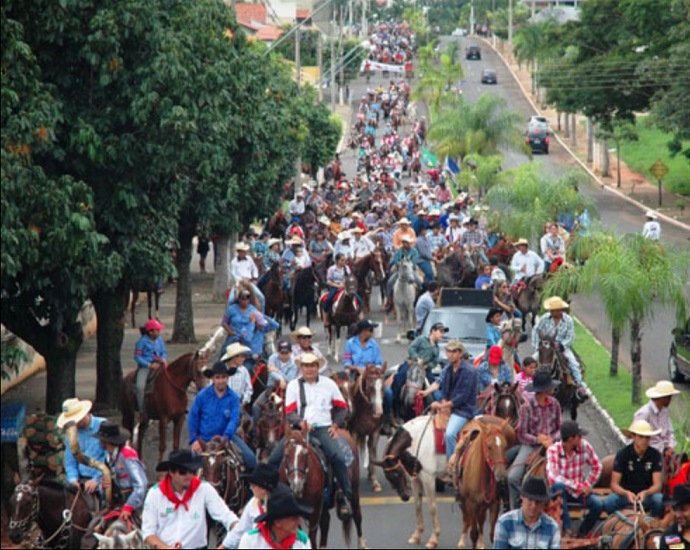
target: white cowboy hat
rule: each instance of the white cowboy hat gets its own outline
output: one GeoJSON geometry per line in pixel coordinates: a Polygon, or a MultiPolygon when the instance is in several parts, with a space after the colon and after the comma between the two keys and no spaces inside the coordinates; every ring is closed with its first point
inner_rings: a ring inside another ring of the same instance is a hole
{"type": "Polygon", "coordinates": [[[288,242],[288,244],[293,245],[302,245],[303,243],[302,239],[298,236],[297,235],[293,235],[291,239],[288,242]]]}
{"type": "Polygon", "coordinates": [[[361,227],[357,226],[356,226],[349,230],[352,234],[353,233],[363,234],[364,232],[361,227]]]}
{"type": "Polygon", "coordinates": [[[632,434],[641,435],[641,436],[650,437],[661,434],[661,429],[654,430],[648,422],[644,420],[640,419],[634,421],[631,426],[627,429],[623,429],[621,430],[624,435],[629,438],[632,438],[632,434]]]}
{"type": "Polygon", "coordinates": [[[324,216],[319,217],[318,221],[322,224],[327,226],[330,225],[331,221],[327,216],[323,215],[324,216]]]}
{"type": "Polygon", "coordinates": [[[656,220],[658,219],[658,217],[657,213],[651,210],[649,210],[645,213],[645,217],[656,220]]]}
{"type": "Polygon", "coordinates": [[[270,248],[276,244],[280,244],[282,242],[281,239],[277,238],[272,238],[268,240],[267,245],[270,248]]]}
{"type": "Polygon", "coordinates": [[[432,209],[429,213],[428,215],[431,216],[441,216],[441,213],[439,209],[432,209]]]}
{"type": "Polygon", "coordinates": [[[300,336],[314,336],[314,334],[309,327],[304,326],[299,328],[291,333],[291,337],[294,341],[295,340],[300,336]]]}
{"type": "Polygon", "coordinates": [[[224,355],[220,359],[220,361],[224,362],[229,360],[239,355],[251,354],[251,349],[237,342],[231,344],[227,347],[224,355]]]}
{"type": "Polygon", "coordinates": [[[459,221],[459,216],[458,216],[455,214],[450,214],[448,218],[449,221],[459,221]]]}
{"type": "Polygon", "coordinates": [[[557,296],[552,296],[545,300],[544,304],[544,309],[548,311],[561,310],[565,309],[569,309],[570,305],[565,301],[561,298],[557,296]]]}
{"type": "Polygon", "coordinates": [[[351,235],[349,231],[343,231],[339,233],[337,238],[342,241],[343,240],[350,239],[351,237],[351,235]]]}
{"type": "Polygon", "coordinates": [[[241,242],[236,244],[235,249],[237,251],[243,251],[247,252],[250,250],[250,246],[247,244],[243,242],[241,242]]]}
{"type": "Polygon", "coordinates": [[[400,240],[402,241],[400,242],[406,242],[411,243],[413,242],[412,237],[411,237],[408,235],[403,235],[400,240]]]}
{"type": "Polygon", "coordinates": [[[657,383],[654,387],[650,388],[646,391],[646,396],[652,399],[661,398],[676,395],[682,393],[676,389],[670,381],[662,380],[657,382],[657,383]]]}
{"type": "Polygon", "coordinates": [[[404,217],[399,220],[398,220],[397,224],[402,225],[406,224],[409,225],[410,225],[410,221],[405,217],[404,217]]]}
{"type": "Polygon", "coordinates": [[[85,417],[90,411],[92,407],[92,402],[89,400],[80,400],[77,398],[71,398],[64,401],[62,405],[62,411],[56,423],[59,428],[64,428],[66,424],[72,422],[77,423],[85,417]]]}
{"type": "Polygon", "coordinates": [[[310,364],[313,363],[317,363],[320,369],[325,363],[325,359],[323,357],[319,357],[311,353],[307,353],[295,359],[296,366],[300,367],[304,363],[310,364]]]}
{"type": "Polygon", "coordinates": [[[528,240],[524,238],[520,238],[515,244],[515,246],[517,246],[524,245],[529,246],[529,242],[528,240]]]}

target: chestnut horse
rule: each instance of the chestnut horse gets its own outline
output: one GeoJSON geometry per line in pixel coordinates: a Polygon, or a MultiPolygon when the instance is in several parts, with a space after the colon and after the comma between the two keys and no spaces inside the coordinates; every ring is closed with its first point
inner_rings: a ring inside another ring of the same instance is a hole
{"type": "Polygon", "coordinates": [[[361,462],[368,470],[368,476],[374,492],[381,492],[382,488],[376,477],[374,465],[383,417],[384,381],[387,365],[385,361],[381,369],[373,365],[367,365],[365,371],[356,378],[355,383],[350,386],[349,391],[352,405],[350,417],[348,423],[348,428],[356,443],[361,455],[366,452],[365,459],[361,462]]]}
{"type": "Polygon", "coordinates": [[[213,486],[231,510],[238,514],[248,499],[244,484],[240,480],[243,463],[240,454],[230,445],[225,437],[215,436],[208,442],[201,441],[202,450],[201,455],[204,462],[202,472],[202,478],[213,486]]]}
{"type": "MultiPolygon", "coordinates": [[[[344,291],[334,299],[331,307],[330,318],[330,324],[328,327],[328,341],[330,353],[337,363],[339,359],[338,352],[340,348],[340,335],[342,327],[347,328],[360,320],[361,304],[357,304],[357,280],[353,274],[346,276],[344,291]]],[[[321,300],[319,305],[322,306],[321,300]]]]}
{"type": "Polygon", "coordinates": [[[357,293],[362,299],[362,312],[365,317],[370,314],[370,307],[371,285],[369,278],[369,274],[372,269],[374,260],[373,254],[368,254],[368,255],[360,258],[355,261],[352,266],[352,273],[357,282],[357,293]]]}
{"type": "MultiPolygon", "coordinates": [[[[307,429],[291,430],[286,425],[286,435],[283,459],[280,468],[280,480],[289,485],[294,494],[313,510],[308,520],[310,541],[313,548],[317,548],[316,542],[317,532],[320,528],[320,544],[318,548],[326,548],[330,521],[330,510],[335,504],[336,500],[332,494],[329,502],[323,498],[328,484],[326,470],[313,446],[309,443],[307,429]]],[[[352,439],[346,430],[338,430],[339,437],[344,438],[351,448],[354,458],[349,470],[353,493],[352,506],[352,518],[343,521],[343,536],[347,546],[350,545],[351,536],[350,532],[352,520],[354,519],[358,538],[358,548],[366,548],[366,542],[362,535],[362,514],[359,498],[359,463],[352,439]]]]}
{"type": "Polygon", "coordinates": [[[166,434],[168,422],[173,421],[173,449],[179,449],[181,432],[187,410],[187,389],[190,383],[194,382],[198,390],[205,386],[206,379],[201,372],[206,365],[209,353],[196,351],[184,354],[166,366],[157,368],[153,376],[153,391],[145,396],[144,411],[139,411],[138,436],[134,437],[135,413],[137,406],[135,385],[136,369],[124,376],[120,398],[123,427],[130,431],[137,443],[137,452],[143,461],[143,442],[149,420],[159,420],[159,447],[158,461],[160,462],[165,452],[167,443],[166,434]]]}
{"type": "Polygon", "coordinates": [[[267,222],[265,230],[270,233],[271,237],[282,239],[285,237],[285,232],[289,224],[284,211],[280,207],[273,216],[267,222]]]}
{"type": "Polygon", "coordinates": [[[265,314],[276,320],[280,323],[283,317],[284,303],[283,280],[281,262],[277,261],[272,266],[269,271],[268,280],[263,288],[263,292],[265,296],[265,314]]]}
{"type": "Polygon", "coordinates": [[[260,405],[261,413],[258,420],[256,428],[257,450],[257,457],[260,462],[266,462],[270,454],[282,438],[284,433],[283,410],[282,403],[277,403],[274,397],[278,395],[275,392],[266,402],[260,405]]]}

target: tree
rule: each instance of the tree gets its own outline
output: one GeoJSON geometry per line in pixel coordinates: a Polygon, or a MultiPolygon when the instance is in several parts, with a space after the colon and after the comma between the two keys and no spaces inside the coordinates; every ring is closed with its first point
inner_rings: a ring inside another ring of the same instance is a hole
{"type": "Polygon", "coordinates": [[[496,155],[484,156],[477,154],[469,154],[463,160],[463,170],[460,175],[460,187],[466,189],[477,191],[479,201],[485,195],[490,188],[503,182],[505,178],[501,166],[503,159],[502,155],[496,155]]]}
{"type": "Polygon", "coordinates": [[[636,141],[640,139],[634,124],[627,122],[614,122],[611,130],[601,129],[596,136],[606,141],[611,140],[615,142],[616,146],[617,168],[617,187],[621,188],[621,144],[625,141],[636,141]]]}

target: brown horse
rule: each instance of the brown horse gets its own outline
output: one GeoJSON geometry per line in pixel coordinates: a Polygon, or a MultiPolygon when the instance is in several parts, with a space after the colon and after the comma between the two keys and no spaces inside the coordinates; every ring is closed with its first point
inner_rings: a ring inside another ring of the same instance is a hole
{"type": "Polygon", "coordinates": [[[272,238],[284,238],[286,230],[289,224],[284,211],[280,207],[276,212],[268,221],[266,225],[266,229],[270,234],[272,238]]]}
{"type": "Polygon", "coordinates": [[[672,514],[661,520],[648,517],[642,511],[628,510],[622,510],[610,516],[595,529],[595,534],[600,535],[598,548],[630,549],[658,548],[655,543],[665,528],[672,523],[672,514]]]}
{"type": "MultiPolygon", "coordinates": [[[[346,276],[344,292],[334,299],[331,307],[330,318],[330,323],[328,327],[328,341],[331,357],[332,355],[337,363],[338,359],[338,351],[340,347],[340,335],[342,327],[348,327],[359,320],[361,315],[361,304],[357,304],[357,281],[354,275],[346,276]]],[[[322,308],[322,301],[320,305],[322,308]]]]}
{"type": "Polygon", "coordinates": [[[243,463],[239,452],[235,452],[234,448],[228,443],[225,437],[215,436],[208,442],[201,441],[202,451],[201,455],[204,461],[202,472],[202,478],[214,487],[233,512],[238,513],[247,501],[247,494],[244,483],[240,482],[240,475],[243,463]]]}
{"type": "Polygon", "coordinates": [[[368,476],[374,492],[381,492],[382,488],[376,477],[374,459],[375,461],[383,416],[384,378],[388,363],[384,362],[381,370],[374,365],[367,365],[365,371],[359,375],[350,389],[350,399],[352,403],[351,414],[348,424],[348,428],[354,439],[361,454],[367,452],[366,458],[362,462],[368,469],[368,476]]]}
{"type": "MultiPolygon", "coordinates": [[[[179,449],[181,431],[187,410],[187,389],[190,383],[194,382],[198,390],[205,386],[206,380],[201,371],[206,366],[209,353],[198,351],[194,353],[187,353],[177,358],[167,366],[157,368],[152,381],[153,391],[145,396],[145,410],[139,412],[137,447],[138,454],[143,460],[143,442],[149,420],[159,420],[159,451],[158,460],[161,461],[166,449],[166,432],[168,422],[173,421],[173,449],[179,449]]],[[[134,434],[136,403],[136,392],[135,387],[136,369],[124,376],[120,398],[123,426],[134,434]]]]}
{"type": "Polygon", "coordinates": [[[260,404],[261,413],[258,420],[256,428],[257,450],[257,457],[260,462],[266,462],[270,454],[282,438],[284,433],[283,410],[281,403],[276,403],[272,395],[264,404],[260,404]]]}
{"type": "Polygon", "coordinates": [[[159,302],[163,289],[159,285],[157,278],[143,279],[132,281],[130,287],[130,304],[131,324],[132,328],[136,328],[135,310],[138,302],[139,294],[143,292],[147,294],[148,315],[148,319],[154,318],[158,319],[159,306],[159,302]]]}
{"type": "Polygon", "coordinates": [[[495,383],[491,394],[485,403],[484,410],[485,414],[491,415],[503,419],[508,419],[512,428],[517,428],[519,420],[519,415],[520,407],[524,399],[519,388],[519,384],[515,381],[512,385],[508,383],[502,384],[495,383]]]}
{"type": "Polygon", "coordinates": [[[282,268],[279,261],[274,263],[270,269],[267,282],[263,289],[265,297],[265,313],[280,323],[283,317],[284,309],[284,300],[282,268]]]}
{"type": "Polygon", "coordinates": [[[364,316],[370,315],[370,307],[371,285],[370,281],[369,274],[372,269],[374,258],[373,254],[368,254],[368,255],[360,258],[355,261],[352,266],[352,273],[357,282],[357,293],[362,299],[362,312],[364,316]]]}
{"type": "MultiPolygon", "coordinates": [[[[556,390],[554,396],[560,403],[562,410],[570,410],[571,419],[576,420],[579,402],[576,396],[577,387],[574,383],[571,376],[570,371],[566,358],[558,349],[558,345],[553,338],[549,338],[539,335],[538,358],[538,364],[539,368],[548,368],[553,379],[561,382],[556,390]]],[[[584,365],[582,365],[583,369],[584,375],[584,365]]]]}
{"type": "MultiPolygon", "coordinates": [[[[280,468],[280,480],[289,485],[296,497],[303,500],[313,511],[308,521],[310,537],[312,548],[316,548],[316,535],[320,527],[320,548],[326,548],[330,523],[330,510],[335,504],[336,499],[331,495],[330,502],[325,501],[324,494],[328,484],[326,469],[314,448],[309,442],[306,427],[301,430],[291,430],[286,425],[286,435],[283,459],[280,468]]],[[[366,542],[362,536],[362,514],[359,498],[359,463],[352,439],[347,431],[339,430],[338,435],[348,443],[355,458],[349,469],[353,493],[352,506],[352,518],[343,521],[343,534],[346,544],[350,545],[351,537],[350,533],[352,520],[354,519],[358,537],[358,548],[366,548],[366,542]]]]}
{"type": "Polygon", "coordinates": [[[453,468],[454,484],[462,512],[463,518],[462,534],[457,547],[467,548],[467,534],[469,530],[473,548],[483,546],[483,528],[487,511],[490,511],[490,537],[493,541],[495,524],[497,519],[500,505],[500,485],[507,480],[506,453],[509,438],[506,437],[506,430],[512,431],[507,420],[497,421],[485,421],[483,416],[468,423],[463,430],[465,436],[464,441],[458,442],[457,452],[464,448],[464,453],[454,461],[453,468]]]}

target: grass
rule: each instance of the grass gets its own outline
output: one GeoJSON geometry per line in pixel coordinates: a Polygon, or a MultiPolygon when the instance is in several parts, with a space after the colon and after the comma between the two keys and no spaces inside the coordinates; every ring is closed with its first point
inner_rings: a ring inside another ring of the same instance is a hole
{"type": "Polygon", "coordinates": [[[681,154],[671,157],[667,144],[671,139],[671,135],[660,130],[651,124],[644,116],[637,118],[637,129],[639,136],[639,141],[624,141],[621,145],[621,158],[632,170],[644,174],[652,183],[656,183],[655,177],[650,174],[649,169],[659,158],[671,169],[662,181],[663,187],[671,191],[684,195],[690,195],[690,161],[681,154]]]}
{"type": "MultiPolygon", "coordinates": [[[[585,381],[599,402],[607,411],[618,427],[626,427],[631,424],[635,411],[640,407],[633,404],[631,399],[632,383],[632,376],[624,366],[619,364],[618,374],[615,378],[609,375],[611,355],[608,350],[596,341],[589,331],[579,322],[575,320],[575,343],[573,347],[582,360],[585,366],[585,381]]],[[[671,418],[678,443],[677,450],[681,451],[684,441],[687,447],[688,435],[683,435],[689,431],[687,412],[690,408],[690,396],[682,394],[675,397],[675,402],[671,412],[671,418]]],[[[643,384],[643,392],[649,387],[643,384]]]]}

